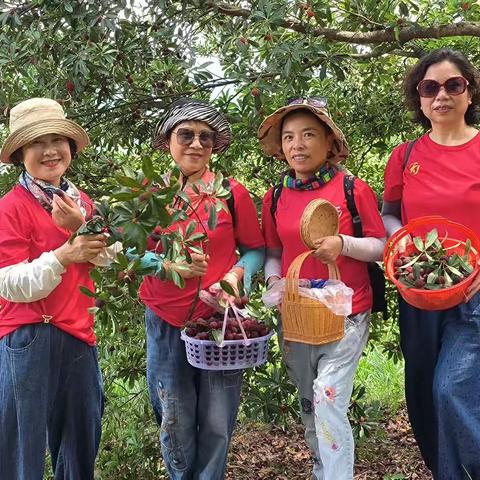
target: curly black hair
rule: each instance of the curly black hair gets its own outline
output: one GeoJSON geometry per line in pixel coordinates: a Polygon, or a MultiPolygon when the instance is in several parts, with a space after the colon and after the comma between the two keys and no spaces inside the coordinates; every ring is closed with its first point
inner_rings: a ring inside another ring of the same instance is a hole
{"type": "Polygon", "coordinates": [[[468,125],[472,125],[476,123],[478,118],[478,106],[480,103],[480,73],[461,52],[451,49],[443,48],[431,51],[419,60],[407,73],[403,82],[403,87],[407,108],[414,113],[413,120],[418,123],[427,128],[431,128],[431,122],[423,113],[420,107],[420,97],[416,89],[419,82],[423,79],[428,68],[435,64],[447,61],[455,65],[469,82],[468,89],[471,96],[471,102],[465,114],[465,120],[468,125]]]}

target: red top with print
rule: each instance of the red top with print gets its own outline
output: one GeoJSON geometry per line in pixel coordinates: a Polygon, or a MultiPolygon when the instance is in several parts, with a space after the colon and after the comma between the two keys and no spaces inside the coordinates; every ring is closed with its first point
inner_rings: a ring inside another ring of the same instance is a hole
{"type": "Polygon", "coordinates": [[[457,146],[445,146],[437,144],[426,134],[417,140],[411,151],[407,166],[403,170],[403,162],[408,143],[403,143],[394,149],[387,164],[384,177],[385,183],[384,200],[390,202],[401,201],[402,224],[405,224],[417,217],[432,215],[439,215],[469,227],[480,235],[480,216],[476,214],[480,207],[480,133],[465,144],[457,146]]]}
{"type": "MultiPolygon", "coordinates": [[[[90,345],[95,345],[95,337],[93,328],[94,320],[88,309],[94,306],[94,299],[82,294],[79,287],[84,286],[93,292],[94,284],[89,275],[92,264],[88,263],[70,264],[62,275],[61,282],[46,298],[31,303],[16,303],[0,298],[0,339],[23,325],[48,321],[60,329],[90,345]]],[[[54,250],[66,242],[71,234],[56,225],[51,216],[25,188],[17,185],[0,200],[0,268],[36,259],[43,253],[54,250]]],[[[81,192],[81,199],[91,205],[91,200],[81,192]]]]}
{"type": "MultiPolygon", "coordinates": [[[[339,233],[354,236],[352,218],[347,207],[344,191],[344,179],[345,173],[340,171],[333,179],[318,189],[312,190],[295,190],[284,187],[279,198],[275,215],[276,225],[272,218],[271,213],[271,207],[273,188],[268,191],[264,197],[262,211],[262,227],[267,248],[282,248],[281,262],[282,266],[282,276],[286,275],[289,265],[300,254],[307,250],[300,237],[300,220],[304,210],[310,201],[319,198],[326,199],[336,207],[339,214],[339,233]]],[[[352,315],[372,309],[372,293],[366,263],[341,255],[337,258],[337,265],[340,271],[341,279],[346,285],[354,290],[352,305],[352,315]]],[[[366,183],[357,178],[354,184],[354,193],[355,203],[362,221],[364,237],[384,238],[385,234],[383,223],[378,210],[376,195],[366,183]]],[[[301,272],[301,278],[313,279],[328,278],[328,269],[322,262],[309,256],[304,262],[301,272]]]]}
{"type": "MultiPolygon", "coordinates": [[[[233,226],[232,217],[228,211],[221,210],[218,214],[218,224],[214,230],[209,230],[207,225],[208,215],[202,202],[197,208],[197,212],[207,232],[208,238],[208,253],[210,257],[208,269],[201,281],[201,289],[207,289],[213,284],[221,280],[238,260],[237,244],[252,249],[263,247],[264,243],[260,228],[254,203],[245,187],[237,181],[230,179],[230,186],[234,200],[235,216],[235,226],[233,226]]],[[[184,323],[195,300],[198,282],[198,278],[187,279],[185,288],[180,288],[170,281],[163,281],[153,276],[145,276],[140,289],[140,297],[143,303],[164,321],[176,327],[181,327],[184,323]]],[[[215,311],[199,299],[196,304],[191,318],[209,317],[215,311]]],[[[170,229],[185,228],[190,221],[198,219],[190,210],[189,220],[176,223],[170,229]]],[[[197,224],[196,232],[203,232],[201,226],[197,224]]],[[[149,244],[149,248],[153,249],[153,245],[149,244]]]]}

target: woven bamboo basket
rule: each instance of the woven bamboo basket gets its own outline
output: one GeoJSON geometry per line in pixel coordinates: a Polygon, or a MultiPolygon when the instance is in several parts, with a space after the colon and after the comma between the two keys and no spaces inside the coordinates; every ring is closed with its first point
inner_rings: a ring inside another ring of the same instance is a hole
{"type": "Polygon", "coordinates": [[[315,241],[322,237],[338,234],[339,222],[338,213],[336,209],[331,203],[324,199],[314,199],[306,207],[302,215],[300,223],[300,235],[304,244],[310,249],[315,249],[315,241]]]}
{"type": "MultiPolygon", "coordinates": [[[[333,313],[329,308],[319,301],[302,296],[299,292],[299,274],[304,261],[313,251],[306,251],[295,258],[287,272],[285,294],[281,307],[283,338],[287,340],[316,345],[332,342],[341,339],[344,335],[344,317],[333,313]]],[[[340,280],[340,274],[336,263],[328,264],[329,278],[340,280]]]]}

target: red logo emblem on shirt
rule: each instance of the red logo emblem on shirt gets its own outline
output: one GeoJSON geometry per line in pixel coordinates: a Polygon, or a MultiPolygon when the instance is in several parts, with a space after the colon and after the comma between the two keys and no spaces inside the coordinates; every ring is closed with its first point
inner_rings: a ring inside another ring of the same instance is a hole
{"type": "Polygon", "coordinates": [[[417,162],[413,162],[409,167],[409,171],[412,175],[416,175],[418,174],[420,169],[420,164],[417,162]]]}

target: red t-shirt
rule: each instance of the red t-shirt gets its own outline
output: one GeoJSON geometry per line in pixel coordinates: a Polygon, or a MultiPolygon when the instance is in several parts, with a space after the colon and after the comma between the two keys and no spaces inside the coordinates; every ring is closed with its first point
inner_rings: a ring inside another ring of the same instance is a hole
{"type": "Polygon", "coordinates": [[[407,166],[403,169],[404,158],[408,143],[403,143],[394,149],[387,164],[384,176],[385,183],[384,200],[390,202],[401,201],[402,224],[406,224],[414,218],[430,215],[439,215],[467,226],[480,234],[480,217],[477,213],[480,206],[480,133],[465,144],[457,146],[444,146],[436,143],[426,134],[417,140],[411,151],[407,166]]]}
{"type": "MultiPolygon", "coordinates": [[[[236,219],[234,228],[230,213],[222,210],[218,214],[218,224],[214,230],[209,230],[207,225],[208,215],[202,202],[197,208],[197,213],[206,229],[208,237],[208,252],[210,259],[207,271],[201,282],[201,289],[206,289],[223,278],[224,276],[238,260],[237,245],[241,245],[251,249],[263,247],[264,243],[257,216],[255,206],[248,192],[243,185],[230,178],[230,186],[234,200],[235,214],[236,219]]],[[[162,319],[175,327],[181,327],[186,320],[196,295],[198,278],[187,279],[185,288],[180,288],[170,281],[163,281],[153,276],[145,276],[140,289],[140,297],[143,303],[162,319]]],[[[198,300],[191,318],[208,317],[214,313],[212,309],[200,300],[198,300]]],[[[184,229],[191,220],[198,220],[190,210],[189,220],[177,223],[169,228],[174,230],[180,227],[184,229]]],[[[198,224],[196,232],[204,232],[198,224]]]]}
{"type": "MultiPolygon", "coordinates": [[[[46,298],[31,303],[18,303],[8,301],[0,297],[0,339],[23,325],[47,321],[62,330],[91,345],[95,345],[95,337],[93,329],[93,317],[87,310],[94,305],[94,300],[81,293],[78,286],[84,286],[90,290],[94,291],[94,284],[88,273],[93,265],[89,263],[70,264],[62,275],[61,282],[46,298]]],[[[31,261],[39,257],[42,253],[54,250],[66,242],[70,236],[67,231],[56,226],[51,216],[25,188],[17,185],[0,200],[0,268],[16,264],[26,260],[31,261]]],[[[81,192],[81,199],[91,205],[91,200],[81,192]]]]}
{"type": "MultiPolygon", "coordinates": [[[[276,225],[271,216],[271,207],[273,188],[268,191],[264,197],[262,210],[262,227],[267,248],[282,248],[281,262],[282,268],[282,276],[286,275],[289,266],[296,257],[307,250],[301,239],[300,232],[300,220],[304,210],[310,201],[319,198],[326,199],[336,207],[339,214],[339,233],[354,236],[352,218],[347,207],[343,185],[345,173],[340,171],[336,174],[334,178],[317,190],[295,190],[284,187],[278,200],[277,208],[275,213],[276,225]]],[[[366,263],[344,256],[339,256],[336,262],[340,272],[341,279],[346,285],[354,290],[352,311],[353,315],[368,310],[372,307],[372,295],[366,263]]],[[[362,221],[364,237],[384,238],[385,234],[383,223],[378,210],[376,195],[367,184],[359,179],[355,179],[354,190],[355,203],[362,221]]],[[[328,269],[323,263],[312,257],[308,257],[303,264],[301,272],[301,278],[313,279],[328,278],[328,269]]]]}

